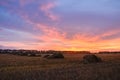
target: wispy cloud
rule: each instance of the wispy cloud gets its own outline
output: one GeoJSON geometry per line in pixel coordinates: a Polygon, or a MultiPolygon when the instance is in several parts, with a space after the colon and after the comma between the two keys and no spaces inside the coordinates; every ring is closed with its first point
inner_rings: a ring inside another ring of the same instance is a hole
{"type": "Polygon", "coordinates": [[[57,15],[52,12],[52,10],[55,6],[56,7],[57,4],[54,2],[49,2],[44,4],[43,3],[40,7],[40,10],[42,10],[48,18],[49,18],[54,21],[58,20],[59,18],[57,15]]]}
{"type": "Polygon", "coordinates": [[[36,0],[19,0],[20,5],[23,7],[30,4],[36,0]]]}

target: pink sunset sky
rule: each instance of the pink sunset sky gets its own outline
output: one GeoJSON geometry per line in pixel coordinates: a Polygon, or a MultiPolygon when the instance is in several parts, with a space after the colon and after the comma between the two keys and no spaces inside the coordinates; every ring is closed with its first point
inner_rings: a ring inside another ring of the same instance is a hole
{"type": "Polygon", "coordinates": [[[103,51],[108,50],[113,51],[120,50],[120,1],[118,0],[1,0],[0,3],[0,48],[3,49],[25,49],[46,50],[68,50],[79,51],[83,50],[96,51],[103,51]]]}

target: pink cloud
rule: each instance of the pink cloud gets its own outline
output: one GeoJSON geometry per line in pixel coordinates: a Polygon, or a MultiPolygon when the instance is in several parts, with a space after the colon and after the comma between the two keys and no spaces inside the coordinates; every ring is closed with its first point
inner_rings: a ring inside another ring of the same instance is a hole
{"type": "Polygon", "coordinates": [[[95,35],[99,37],[95,38],[97,37],[93,36],[92,37],[87,35],[87,32],[86,34],[82,34],[82,35],[78,33],[74,34],[71,39],[68,39],[67,37],[67,33],[63,32],[62,32],[57,28],[56,28],[53,26],[49,26],[45,24],[34,24],[34,26],[37,30],[38,29],[44,33],[40,35],[35,35],[34,33],[34,37],[32,37],[33,39],[42,40],[42,43],[41,41],[35,42],[31,42],[31,45],[27,44],[28,43],[18,42],[1,42],[2,44],[0,45],[6,45],[19,48],[25,49],[29,49],[46,50],[76,50],[74,51],[79,50],[77,51],[82,50],[99,51],[99,50],[103,51],[101,50],[119,50],[120,48],[120,43],[119,45],[120,38],[106,40],[102,40],[101,37],[106,36],[112,35],[118,33],[119,31],[120,30],[116,31],[109,31],[105,33],[99,35],[95,35]],[[100,40],[95,40],[98,39],[100,40]]]}
{"type": "Polygon", "coordinates": [[[59,29],[54,27],[55,26],[49,26],[45,24],[37,24],[32,22],[31,24],[33,24],[35,29],[37,29],[41,32],[43,33],[39,35],[35,35],[35,33],[32,37],[30,34],[30,37],[36,40],[38,40],[38,41],[33,42],[35,41],[30,42],[31,44],[30,46],[28,43],[18,42],[6,42],[8,43],[4,42],[0,42],[5,46],[6,45],[19,48],[25,49],[29,49],[46,50],[76,50],[74,51],[79,50],[77,51],[82,50],[99,51],[99,50],[103,51],[101,50],[119,50],[120,48],[120,43],[119,45],[120,38],[102,40],[101,38],[104,37],[116,34],[120,32],[119,30],[113,30],[97,35],[93,36],[89,36],[87,33],[83,34],[75,33],[77,34],[73,35],[69,40],[67,37],[67,33],[65,32],[60,31],[59,29]],[[42,42],[40,41],[39,40],[42,40],[42,42]]]}
{"type": "Polygon", "coordinates": [[[31,3],[35,1],[36,0],[19,0],[20,4],[22,7],[31,3]]]}
{"type": "Polygon", "coordinates": [[[92,36],[87,36],[87,34],[82,35],[78,33],[77,33],[74,35],[73,35],[71,39],[67,39],[66,37],[68,36],[66,34],[68,33],[62,32],[62,33],[57,29],[53,27],[52,28],[49,26],[39,24],[38,26],[37,24],[37,28],[41,29],[41,31],[42,29],[44,33],[41,37],[40,35],[40,39],[44,40],[45,42],[44,41],[43,46],[38,45],[38,46],[35,47],[37,48],[48,49],[63,50],[88,50],[92,51],[107,50],[119,50],[120,48],[120,43],[119,45],[120,38],[112,39],[108,40],[104,40],[100,39],[104,36],[107,36],[115,34],[119,32],[120,31],[111,31],[98,35],[94,36],[90,37],[92,36]],[[97,36],[99,37],[96,37],[97,36]]]}
{"type": "Polygon", "coordinates": [[[46,49],[50,49],[61,50],[74,50],[72,49],[76,50],[78,49],[81,50],[85,50],[81,47],[86,47],[88,49],[87,47],[88,45],[87,39],[83,36],[81,36],[77,34],[72,37],[74,38],[68,39],[65,37],[67,36],[65,32],[61,32],[57,29],[53,27],[47,26],[42,24],[38,24],[37,27],[38,28],[43,31],[44,34],[41,36],[38,37],[44,41],[43,45],[44,44],[45,45],[41,46],[38,45],[37,48],[39,46],[39,48],[43,47],[41,48],[44,49],[42,48],[46,49]]]}
{"type": "MultiPolygon", "coordinates": [[[[109,36],[115,35],[120,33],[120,30],[118,29],[113,29],[115,30],[110,30],[105,32],[98,35],[95,35],[94,37],[94,41],[101,41],[102,39],[103,38],[109,36]]],[[[114,39],[114,38],[113,37],[113,39],[114,39]]]]}
{"type": "Polygon", "coordinates": [[[46,24],[37,24],[37,26],[36,27],[42,31],[43,31],[43,36],[41,36],[42,38],[43,39],[47,41],[55,40],[59,40],[60,38],[60,40],[65,38],[66,37],[66,33],[65,32],[61,32],[57,29],[55,27],[44,25],[46,24]]]}
{"type": "Polygon", "coordinates": [[[57,15],[52,12],[52,10],[56,5],[57,4],[53,2],[49,2],[49,3],[44,4],[40,6],[40,10],[44,12],[47,17],[54,21],[58,20],[59,18],[57,15]]]}
{"type": "MultiPolygon", "coordinates": [[[[24,49],[33,50],[37,50],[36,47],[37,46],[32,45],[34,46],[30,45],[32,46],[26,44],[22,42],[0,42],[3,44],[0,44],[7,47],[11,47],[15,49],[24,49]]],[[[39,49],[38,48],[38,50],[39,50],[39,49]]]]}
{"type": "Polygon", "coordinates": [[[3,30],[1,29],[0,29],[1,32],[3,30]]]}

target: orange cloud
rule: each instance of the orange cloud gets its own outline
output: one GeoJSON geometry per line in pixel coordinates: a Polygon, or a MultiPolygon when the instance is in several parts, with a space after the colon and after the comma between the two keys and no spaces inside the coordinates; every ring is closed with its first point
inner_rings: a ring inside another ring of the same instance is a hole
{"type": "Polygon", "coordinates": [[[60,31],[59,29],[54,27],[55,26],[49,26],[45,24],[40,24],[42,23],[38,24],[34,23],[27,18],[25,17],[28,23],[32,24],[34,25],[34,29],[38,29],[44,33],[38,36],[34,34],[34,37],[32,38],[39,40],[37,41],[42,40],[43,42],[39,41],[41,42],[32,42],[30,43],[35,45],[29,45],[25,43],[15,43],[17,42],[13,43],[9,42],[9,43],[2,42],[3,44],[4,46],[4,44],[9,46],[16,47],[16,44],[20,49],[20,47],[24,49],[29,49],[46,50],[72,50],[76,51],[85,50],[93,51],[110,50],[119,50],[120,48],[120,43],[119,45],[120,38],[110,39],[103,40],[102,38],[108,36],[114,35],[119,33],[120,31],[120,30],[115,30],[107,31],[104,33],[97,35],[97,34],[94,36],[88,36],[88,34],[87,33],[83,34],[76,33],[75,35],[71,36],[71,37],[69,40],[67,37],[68,34],[65,32],[60,31]]]}
{"type": "Polygon", "coordinates": [[[118,32],[112,31],[114,32],[110,31],[110,32],[99,35],[96,36],[100,36],[96,39],[98,40],[96,40],[93,35],[93,37],[88,36],[87,38],[87,34],[82,35],[78,34],[73,35],[72,38],[68,39],[67,37],[67,33],[63,32],[62,32],[58,29],[54,27],[43,24],[39,24],[35,25],[35,26],[37,30],[38,29],[44,33],[39,36],[35,35],[34,36],[33,38],[38,40],[39,41],[37,42],[31,42],[31,45],[27,44],[28,43],[18,42],[1,42],[2,44],[0,45],[6,45],[14,47],[16,47],[16,44],[18,48],[26,49],[30,49],[45,50],[69,50],[67,51],[71,50],[76,51],[85,50],[94,51],[98,51],[111,50],[109,51],[119,50],[120,48],[120,42],[119,44],[120,38],[111,39],[107,40],[104,40],[100,39],[101,37],[111,35],[116,33],[118,32]],[[40,41],[39,40],[42,40],[42,42],[40,41]]]}
{"type": "Polygon", "coordinates": [[[42,29],[44,33],[43,36],[40,36],[40,39],[44,40],[46,42],[43,44],[46,44],[44,47],[48,46],[47,47],[46,49],[50,49],[63,50],[74,50],[72,49],[77,50],[85,50],[85,49],[81,47],[85,47],[88,46],[87,38],[84,37],[79,35],[78,34],[74,35],[72,39],[67,39],[66,36],[67,36],[66,33],[61,32],[55,28],[54,27],[50,28],[52,27],[49,28],[48,26],[39,24],[38,26],[37,24],[37,29],[38,27],[41,31],[42,29]]]}
{"type": "Polygon", "coordinates": [[[42,30],[44,34],[42,36],[41,35],[39,39],[41,39],[45,41],[42,45],[43,46],[38,45],[37,47],[36,45],[36,48],[47,49],[62,50],[76,50],[74,51],[78,50],[76,51],[85,50],[95,51],[104,50],[119,50],[120,48],[120,43],[119,45],[120,38],[113,39],[107,40],[103,40],[100,38],[107,36],[114,35],[112,34],[116,34],[120,31],[113,31],[113,32],[111,31],[98,35],[90,37],[91,36],[87,36],[87,34],[82,35],[78,34],[75,34],[74,37],[73,35],[71,39],[67,39],[67,33],[63,32],[61,32],[57,29],[56,28],[45,25],[43,25],[39,24],[38,26],[37,24],[37,28],[41,29],[42,30]],[[99,37],[96,37],[97,36],[99,37]]]}
{"type": "Polygon", "coordinates": [[[53,27],[55,26],[50,26],[43,24],[36,24],[32,23],[36,29],[40,29],[38,30],[42,31],[42,34],[38,35],[31,35],[29,36],[33,38],[33,40],[34,38],[36,42],[32,41],[30,43],[26,42],[0,42],[1,43],[3,43],[0,45],[5,45],[9,46],[16,47],[24,49],[29,49],[46,50],[68,50],[79,51],[83,50],[96,51],[111,50],[109,51],[119,50],[120,48],[120,42],[119,44],[120,38],[116,37],[118,38],[106,39],[104,40],[100,38],[112,35],[119,33],[119,30],[113,30],[112,32],[112,30],[105,33],[94,36],[91,36],[93,37],[87,35],[87,32],[86,34],[82,34],[82,35],[78,33],[77,33],[74,35],[70,37],[72,38],[68,39],[67,36],[68,34],[59,30],[60,29],[53,27]]]}

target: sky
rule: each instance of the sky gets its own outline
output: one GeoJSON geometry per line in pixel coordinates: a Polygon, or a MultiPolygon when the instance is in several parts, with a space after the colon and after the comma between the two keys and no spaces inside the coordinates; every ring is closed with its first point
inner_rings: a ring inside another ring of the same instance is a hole
{"type": "Polygon", "coordinates": [[[120,50],[120,0],[0,0],[0,48],[3,49],[23,49],[44,50],[58,50],[77,51],[106,51],[106,50],[113,51],[120,50]]]}

